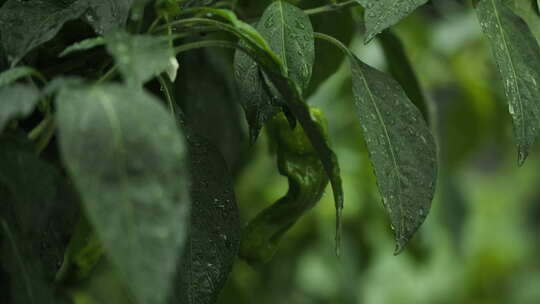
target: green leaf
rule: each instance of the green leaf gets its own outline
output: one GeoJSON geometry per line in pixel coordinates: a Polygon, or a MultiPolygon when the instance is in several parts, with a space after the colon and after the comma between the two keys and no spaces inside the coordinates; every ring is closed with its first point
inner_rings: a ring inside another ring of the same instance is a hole
{"type": "Polygon", "coordinates": [[[365,8],[365,20],[366,32],[365,41],[366,43],[370,41],[378,34],[388,28],[396,24],[406,17],[419,7],[429,1],[427,0],[355,0],[365,8]]]}
{"type": "MultiPolygon", "coordinates": [[[[234,60],[235,80],[240,96],[240,100],[246,116],[250,129],[250,142],[254,143],[264,124],[276,114],[280,109],[277,101],[270,94],[270,89],[265,82],[262,73],[264,73],[257,63],[242,51],[236,50],[234,60]]],[[[241,44],[246,45],[242,41],[241,44]]]]}
{"type": "Polygon", "coordinates": [[[25,136],[4,135],[0,140],[0,196],[2,200],[0,207],[0,262],[10,275],[10,286],[3,286],[2,293],[9,292],[11,297],[10,303],[32,304],[53,303],[53,283],[56,272],[62,260],[66,243],[65,239],[69,237],[69,231],[76,221],[78,210],[76,195],[63,179],[57,169],[37,158],[30,143],[26,141],[25,136]]]}
{"type": "Polygon", "coordinates": [[[132,86],[139,86],[166,70],[169,65],[171,56],[174,56],[173,50],[168,46],[168,40],[163,38],[144,35],[131,35],[120,31],[105,37],[108,52],[115,58],[116,63],[126,82],[132,86]]]}
{"type": "Polygon", "coordinates": [[[429,211],[434,194],[437,171],[437,157],[435,141],[420,112],[411,102],[397,82],[385,74],[361,62],[357,57],[350,53],[353,87],[353,94],[364,136],[374,170],[383,203],[389,215],[396,240],[395,254],[399,254],[423,222],[429,211]]]}
{"type": "Polygon", "coordinates": [[[259,60],[264,63],[269,70],[277,73],[279,72],[283,72],[283,65],[280,58],[273,52],[268,43],[258,31],[250,25],[242,21],[230,10],[207,8],[202,8],[198,9],[199,13],[203,13],[213,18],[217,17],[226,21],[232,25],[232,28],[227,27],[226,24],[212,22],[209,24],[230,32],[240,39],[246,42],[256,53],[260,57],[259,60]]]}
{"type": "Polygon", "coordinates": [[[96,33],[101,35],[110,33],[122,28],[125,26],[133,0],[90,0],[88,3],[88,9],[86,12],[84,17],[85,21],[93,27],[96,33]]]}
{"type": "Polygon", "coordinates": [[[62,51],[59,55],[59,57],[64,57],[71,54],[75,52],[84,51],[100,46],[104,45],[105,44],[105,40],[101,37],[94,37],[92,38],[85,39],[83,40],[78,42],[71,45],[62,51]]]}
{"type": "Polygon", "coordinates": [[[180,79],[190,79],[186,81],[177,81],[174,85],[176,101],[181,107],[184,115],[184,119],[194,132],[208,140],[219,149],[232,170],[245,162],[246,140],[244,123],[242,120],[243,114],[238,105],[239,96],[236,92],[234,80],[231,76],[231,70],[230,51],[226,49],[213,48],[184,54],[182,58],[182,67],[179,72],[180,79]],[[193,83],[199,84],[194,87],[193,83]]]}
{"type": "MultiPolygon", "coordinates": [[[[310,81],[315,58],[315,51],[312,25],[307,15],[297,7],[282,1],[277,1],[270,5],[265,11],[256,27],[260,34],[268,43],[273,52],[281,59],[284,74],[293,80],[303,91],[308,88],[310,81]]],[[[251,141],[254,142],[263,125],[275,114],[279,111],[278,97],[265,82],[263,72],[252,58],[238,50],[235,55],[235,78],[241,97],[242,102],[250,128],[251,141]]]]}
{"type": "Polygon", "coordinates": [[[80,17],[86,11],[86,0],[79,0],[67,5],[62,5],[52,1],[34,0],[27,1],[9,0],[0,9],[0,35],[2,38],[2,45],[8,59],[13,67],[16,64],[29,52],[38,46],[54,38],[58,32],[66,22],[80,17]]]}
{"type": "Polygon", "coordinates": [[[157,99],[142,91],[118,85],[102,85],[61,90],[56,100],[60,149],[63,160],[80,193],[89,219],[103,244],[105,251],[117,268],[124,282],[140,303],[154,304],[163,303],[167,295],[177,262],[177,258],[185,239],[189,201],[186,182],[185,151],[184,142],[174,120],[157,99]]]}
{"type": "Polygon", "coordinates": [[[36,76],[40,78],[41,78],[41,74],[39,72],[32,68],[27,66],[19,66],[7,70],[0,73],[0,87],[2,87],[7,85],[23,77],[28,76],[36,76]]]}
{"type": "Polygon", "coordinates": [[[523,20],[516,15],[499,0],[481,0],[476,3],[477,15],[483,30],[489,40],[494,58],[502,79],[509,107],[509,111],[513,120],[514,130],[518,151],[518,164],[522,165],[535,142],[539,134],[540,114],[540,50],[533,35],[523,20]]]}
{"type": "Polygon", "coordinates": [[[257,25],[257,29],[266,40],[272,49],[282,61],[285,73],[288,77],[298,84],[298,86],[304,91],[309,85],[315,58],[315,52],[313,30],[309,17],[300,9],[284,1],[275,1],[266,9],[257,25]]]}
{"type": "Polygon", "coordinates": [[[232,180],[224,160],[219,151],[205,139],[189,132],[188,141],[188,154],[191,179],[190,191],[192,202],[191,223],[183,259],[177,273],[175,288],[174,303],[183,303],[212,304],[216,302],[219,294],[225,283],[235,261],[240,241],[240,224],[232,180]]]}
{"type": "Polygon", "coordinates": [[[537,8],[537,4],[533,1],[513,0],[505,0],[504,4],[508,5],[509,8],[528,24],[528,26],[538,42],[540,43],[540,14],[537,8]]]}
{"type": "Polygon", "coordinates": [[[32,113],[39,100],[39,93],[37,89],[29,85],[17,84],[5,87],[0,87],[0,134],[11,119],[23,118],[32,113]]]}
{"type": "Polygon", "coordinates": [[[429,123],[429,109],[415,73],[407,56],[403,45],[400,40],[392,31],[388,30],[379,35],[380,40],[387,63],[387,67],[390,73],[399,83],[405,91],[407,95],[413,103],[420,111],[424,119],[429,123]]]}

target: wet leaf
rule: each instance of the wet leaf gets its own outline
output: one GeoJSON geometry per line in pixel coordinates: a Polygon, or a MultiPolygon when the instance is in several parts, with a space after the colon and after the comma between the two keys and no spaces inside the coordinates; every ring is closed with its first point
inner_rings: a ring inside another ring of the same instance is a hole
{"type": "Polygon", "coordinates": [[[220,24],[213,23],[213,25],[223,30],[230,32],[243,41],[252,49],[258,57],[259,61],[264,63],[269,70],[277,73],[283,72],[281,60],[270,47],[268,43],[258,31],[249,24],[239,19],[232,11],[223,9],[203,8],[198,9],[199,13],[204,13],[208,16],[217,19],[221,19],[226,21],[234,27],[229,28],[220,24]]]}
{"type": "Polygon", "coordinates": [[[286,75],[295,82],[304,91],[309,85],[315,58],[315,52],[313,30],[309,17],[300,9],[284,1],[275,1],[266,9],[257,25],[257,29],[266,40],[272,49],[282,61],[286,75]]]}
{"type": "Polygon", "coordinates": [[[53,285],[55,274],[63,258],[63,253],[69,238],[69,231],[77,219],[78,207],[76,197],[70,186],[66,184],[58,171],[52,166],[37,158],[30,143],[26,142],[25,136],[4,135],[0,140],[0,196],[2,200],[0,207],[0,262],[10,275],[10,286],[3,286],[2,293],[9,293],[13,304],[54,304],[53,285]]]}
{"type": "Polygon", "coordinates": [[[419,7],[429,1],[427,0],[357,0],[365,9],[365,20],[366,32],[365,41],[366,43],[370,41],[378,34],[397,23],[406,17],[419,7]]]}
{"type": "Polygon", "coordinates": [[[169,47],[167,39],[143,35],[130,35],[124,32],[117,32],[105,37],[107,50],[115,59],[116,63],[126,82],[132,86],[140,86],[154,77],[165,71],[169,67],[170,59],[174,55],[173,50],[169,47]]]}
{"type": "Polygon", "coordinates": [[[240,100],[246,116],[250,129],[250,139],[251,143],[255,142],[264,124],[276,114],[280,109],[278,103],[271,95],[268,87],[263,78],[263,71],[256,62],[243,52],[236,50],[234,60],[235,77],[236,85],[240,95],[240,100]]]}
{"type": "Polygon", "coordinates": [[[354,101],[357,107],[365,141],[369,152],[383,203],[389,215],[396,239],[396,254],[400,253],[404,247],[423,222],[429,211],[434,194],[437,171],[437,158],[435,141],[420,112],[411,102],[397,82],[385,74],[366,65],[351,53],[351,63],[354,101]]]}
{"type": "Polygon", "coordinates": [[[158,100],[147,93],[118,85],[99,86],[74,88],[61,90],[56,101],[61,156],[80,193],[89,219],[103,244],[105,251],[117,267],[122,279],[140,303],[161,304],[166,299],[182,245],[185,239],[189,201],[186,182],[185,155],[184,142],[174,120],[158,100]]]}
{"type": "Polygon", "coordinates": [[[424,119],[429,123],[429,110],[423,93],[415,73],[407,56],[403,45],[400,40],[395,34],[388,30],[379,35],[380,40],[387,63],[387,67],[390,73],[400,84],[405,91],[407,95],[413,103],[420,111],[424,119]]]}
{"type": "Polygon", "coordinates": [[[0,134],[11,119],[23,118],[32,113],[39,100],[39,93],[37,89],[29,85],[17,84],[13,84],[12,86],[0,87],[0,134]]]}
{"type": "Polygon", "coordinates": [[[212,304],[216,302],[217,298],[227,279],[236,258],[240,240],[240,224],[232,180],[224,160],[218,150],[205,139],[195,135],[189,135],[187,139],[188,143],[188,154],[191,179],[190,191],[192,202],[191,221],[183,259],[177,273],[177,279],[174,287],[175,292],[172,303],[199,304],[212,304]]]}
{"type": "Polygon", "coordinates": [[[58,32],[66,22],[80,17],[86,10],[86,0],[79,0],[67,5],[61,5],[54,1],[32,0],[28,1],[8,0],[0,9],[0,35],[2,38],[2,45],[8,59],[13,67],[16,64],[29,52],[38,46],[54,38],[58,32]]]}
{"type": "Polygon", "coordinates": [[[493,56],[501,76],[514,126],[514,130],[518,151],[518,164],[522,165],[535,142],[539,134],[540,114],[540,50],[533,35],[523,20],[516,15],[499,0],[481,0],[476,3],[477,15],[483,30],[487,37],[491,46],[493,56]]]}
{"type": "MultiPolygon", "coordinates": [[[[315,58],[315,51],[312,25],[307,15],[300,9],[288,3],[281,1],[276,1],[267,8],[256,27],[260,34],[268,43],[273,52],[281,59],[285,75],[292,79],[303,91],[308,88],[310,81],[315,58]]],[[[237,51],[235,55],[235,77],[248,122],[250,126],[251,142],[255,140],[262,126],[275,114],[280,110],[275,91],[265,83],[263,72],[255,61],[241,51],[237,51]]]]}
{"type": "Polygon", "coordinates": [[[105,40],[101,37],[95,37],[86,39],[71,45],[62,51],[59,55],[59,57],[64,57],[71,54],[75,52],[84,51],[100,46],[104,45],[105,44],[105,40]]]}

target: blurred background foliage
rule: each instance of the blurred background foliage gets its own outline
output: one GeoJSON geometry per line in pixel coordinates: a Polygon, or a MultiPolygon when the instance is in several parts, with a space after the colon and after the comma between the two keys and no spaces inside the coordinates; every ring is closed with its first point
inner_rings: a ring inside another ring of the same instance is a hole
{"type": "MultiPolygon", "coordinates": [[[[505,303],[540,303],[540,153],[537,148],[522,168],[518,168],[511,123],[498,76],[491,59],[491,54],[469,1],[437,0],[429,3],[392,29],[402,41],[429,105],[431,125],[439,143],[440,170],[436,196],[427,220],[403,254],[393,257],[393,237],[376,186],[352,103],[349,71],[341,56],[328,45],[317,44],[317,65],[308,103],[322,109],[327,115],[332,143],[340,159],[346,199],[342,250],[339,258],[334,255],[334,208],[330,188],[316,207],[301,219],[282,241],[278,252],[270,264],[254,267],[238,260],[220,299],[220,303],[283,303],[292,304],[315,303],[421,304],[468,303],[490,304],[505,303]]],[[[236,178],[237,195],[243,220],[247,222],[258,212],[286,193],[286,179],[279,175],[264,132],[253,147],[247,148],[246,127],[243,120],[230,119],[217,129],[227,133],[230,140],[223,140],[222,134],[207,133],[221,148],[236,178]]],[[[389,70],[379,40],[363,46],[358,9],[313,16],[314,28],[350,43],[361,59],[382,70],[389,70]]],[[[232,115],[241,115],[226,104],[235,94],[228,81],[217,81],[215,71],[202,72],[199,68],[198,81],[182,82],[195,88],[202,83],[213,83],[222,93],[210,90],[197,94],[216,94],[230,96],[218,103],[215,98],[197,97],[232,115]]],[[[190,65],[199,66],[197,59],[230,73],[230,62],[215,63],[222,56],[214,50],[182,59],[184,69],[180,79],[188,79],[190,65]]],[[[246,19],[257,16],[270,1],[237,0],[238,14],[246,19]]],[[[540,31],[538,15],[532,16],[523,7],[536,2],[516,0],[514,8],[529,24],[537,36],[540,31]]],[[[295,1],[302,8],[312,8],[326,1],[295,1]]],[[[185,94],[184,103],[197,112],[197,105],[185,94]]],[[[206,125],[201,119],[201,130],[206,125]]]]}

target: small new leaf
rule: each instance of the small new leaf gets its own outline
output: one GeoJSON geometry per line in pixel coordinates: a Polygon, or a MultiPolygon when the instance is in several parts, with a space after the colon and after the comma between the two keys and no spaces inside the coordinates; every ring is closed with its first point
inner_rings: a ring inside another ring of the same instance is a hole
{"type": "Polygon", "coordinates": [[[87,215],[104,247],[106,253],[116,266],[125,284],[140,303],[162,304],[167,296],[181,250],[185,239],[189,201],[186,179],[185,158],[185,144],[173,118],[157,99],[145,92],[118,85],[89,86],[62,89],[56,100],[60,150],[64,162],[80,193],[87,215]]]}
{"type": "Polygon", "coordinates": [[[481,0],[476,3],[476,11],[483,31],[487,37],[491,46],[493,56],[502,79],[509,107],[509,111],[512,116],[518,151],[518,164],[522,165],[539,135],[540,127],[540,49],[532,33],[524,21],[515,14],[499,0],[481,0]]]}
{"type": "Polygon", "coordinates": [[[119,31],[105,37],[107,50],[113,56],[126,83],[131,86],[139,86],[145,83],[157,75],[167,70],[170,62],[170,58],[174,56],[173,50],[169,47],[167,39],[144,35],[130,35],[124,32],[119,31]]]}
{"type": "Polygon", "coordinates": [[[131,35],[120,31],[106,36],[106,46],[108,51],[114,58],[127,84],[133,86],[139,86],[145,83],[157,75],[167,70],[170,63],[170,58],[174,56],[173,50],[169,47],[167,39],[143,35],[131,35]]]}
{"type": "Polygon", "coordinates": [[[81,41],[80,41],[69,46],[65,49],[59,54],[59,57],[64,57],[71,54],[75,52],[84,51],[100,46],[104,45],[105,44],[105,40],[101,37],[94,37],[92,38],[85,39],[81,41]]]}

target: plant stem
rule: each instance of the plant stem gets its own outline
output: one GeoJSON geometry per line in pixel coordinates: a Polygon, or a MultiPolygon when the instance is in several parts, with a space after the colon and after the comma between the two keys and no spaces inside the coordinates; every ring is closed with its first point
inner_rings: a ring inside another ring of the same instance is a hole
{"type": "Polygon", "coordinates": [[[28,138],[36,142],[36,153],[39,154],[45,149],[54,134],[55,128],[55,124],[53,115],[49,113],[33,130],[32,129],[28,135],[28,138]]]}
{"type": "Polygon", "coordinates": [[[96,81],[96,84],[99,84],[112,78],[116,72],[118,68],[117,65],[115,65],[110,69],[101,77],[96,81]]]}
{"type": "Polygon", "coordinates": [[[32,140],[35,140],[43,133],[47,126],[49,122],[49,116],[48,116],[44,119],[35,127],[28,133],[28,138],[32,140]]]}
{"type": "Polygon", "coordinates": [[[47,118],[47,125],[45,129],[45,133],[43,135],[38,141],[36,144],[36,153],[39,155],[46,148],[53,136],[56,128],[55,122],[53,117],[52,114],[48,120],[47,118]]]}
{"type": "Polygon", "coordinates": [[[333,37],[322,33],[316,32],[314,33],[314,37],[319,39],[324,40],[336,46],[347,55],[349,55],[351,51],[349,50],[347,46],[337,39],[333,37]]]}
{"type": "Polygon", "coordinates": [[[348,0],[350,1],[345,1],[340,3],[332,4],[328,4],[323,6],[305,10],[303,11],[308,15],[315,15],[323,13],[330,12],[338,10],[349,7],[359,6],[360,4],[355,0],[348,0]]]}
{"type": "Polygon", "coordinates": [[[201,48],[210,47],[214,47],[233,48],[233,49],[238,47],[238,45],[234,43],[229,41],[215,40],[206,40],[202,41],[199,41],[191,43],[181,45],[175,48],[175,53],[177,54],[188,51],[201,48]]]}
{"type": "Polygon", "coordinates": [[[163,76],[159,75],[157,78],[161,86],[163,92],[168,103],[169,108],[174,117],[176,117],[174,104],[175,104],[174,100],[170,91],[169,83],[163,76]]]}

